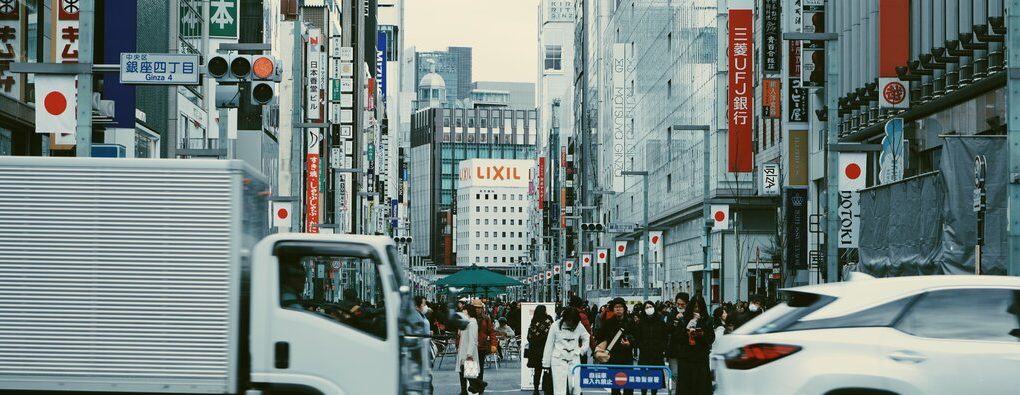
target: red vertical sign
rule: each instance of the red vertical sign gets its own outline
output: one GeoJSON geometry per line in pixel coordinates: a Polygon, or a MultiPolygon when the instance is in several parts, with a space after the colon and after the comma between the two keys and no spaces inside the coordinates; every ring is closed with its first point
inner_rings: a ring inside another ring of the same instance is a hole
{"type": "Polygon", "coordinates": [[[309,152],[306,157],[306,168],[307,174],[306,183],[306,233],[319,233],[320,214],[319,212],[320,202],[319,175],[320,155],[316,152],[309,152]]]}
{"type": "Polygon", "coordinates": [[[545,190],[545,172],[546,162],[545,157],[540,157],[538,167],[538,210],[544,210],[545,190]]]}
{"type": "Polygon", "coordinates": [[[879,51],[879,77],[897,77],[896,66],[907,66],[910,50],[909,46],[910,34],[910,0],[879,0],[879,33],[881,38],[879,42],[880,47],[879,51]]]}
{"type": "Polygon", "coordinates": [[[753,172],[752,132],[754,91],[752,86],[753,78],[753,11],[749,8],[730,8],[729,13],[729,25],[728,90],[728,124],[729,128],[728,145],[728,171],[733,172],[753,172]]]}

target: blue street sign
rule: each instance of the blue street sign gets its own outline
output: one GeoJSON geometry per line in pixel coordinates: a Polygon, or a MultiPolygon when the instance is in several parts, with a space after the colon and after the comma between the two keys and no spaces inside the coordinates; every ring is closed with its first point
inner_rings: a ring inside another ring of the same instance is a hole
{"type": "Polygon", "coordinates": [[[617,365],[578,365],[574,369],[580,369],[580,385],[582,389],[666,389],[667,377],[671,375],[667,366],[617,365]]]}

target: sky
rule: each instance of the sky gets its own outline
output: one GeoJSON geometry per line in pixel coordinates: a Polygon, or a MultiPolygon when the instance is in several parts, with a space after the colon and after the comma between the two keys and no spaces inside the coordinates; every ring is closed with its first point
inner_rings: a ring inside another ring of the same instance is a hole
{"type": "Polygon", "coordinates": [[[416,46],[418,51],[442,50],[449,46],[464,46],[473,48],[473,81],[494,81],[537,82],[537,13],[539,0],[405,0],[404,33],[405,46],[416,46]]]}

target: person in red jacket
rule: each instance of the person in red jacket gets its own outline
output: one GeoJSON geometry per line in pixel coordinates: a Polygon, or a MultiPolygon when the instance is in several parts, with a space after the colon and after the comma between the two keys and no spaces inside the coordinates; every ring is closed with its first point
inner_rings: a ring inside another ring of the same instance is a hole
{"type": "MultiPolygon", "coordinates": [[[[484,383],[484,363],[488,354],[492,354],[497,352],[498,341],[496,337],[493,323],[491,318],[486,311],[485,304],[479,299],[475,299],[471,303],[481,314],[477,317],[478,327],[478,349],[480,373],[478,379],[479,382],[484,383]]],[[[485,383],[481,385],[484,391],[485,383]]]]}

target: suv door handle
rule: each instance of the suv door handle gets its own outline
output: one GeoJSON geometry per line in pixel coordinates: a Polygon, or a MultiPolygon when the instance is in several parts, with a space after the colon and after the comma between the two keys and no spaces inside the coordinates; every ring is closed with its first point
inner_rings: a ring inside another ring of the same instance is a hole
{"type": "Polygon", "coordinates": [[[910,351],[900,350],[888,354],[889,358],[893,360],[898,362],[909,363],[914,363],[914,364],[926,361],[927,357],[917,353],[910,351]]]}

